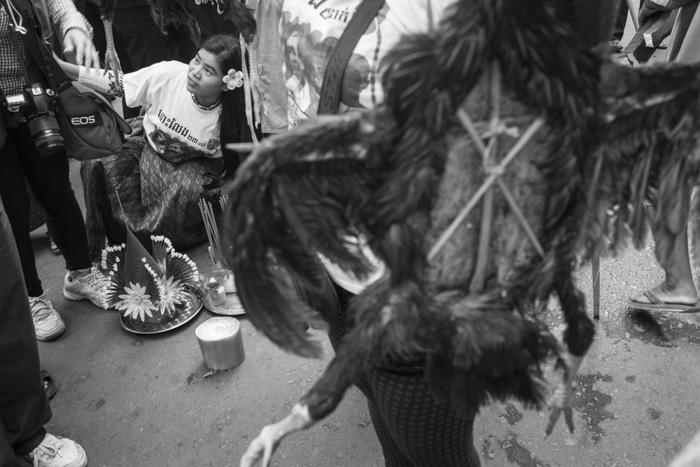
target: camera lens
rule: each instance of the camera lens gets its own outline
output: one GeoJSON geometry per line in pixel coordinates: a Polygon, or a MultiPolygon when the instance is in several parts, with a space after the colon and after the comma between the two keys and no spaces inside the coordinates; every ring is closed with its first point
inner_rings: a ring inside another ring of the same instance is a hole
{"type": "Polygon", "coordinates": [[[43,115],[35,115],[28,119],[28,124],[30,132],[34,141],[35,146],[40,155],[52,155],[60,153],[64,150],[64,141],[62,136],[56,118],[50,115],[45,114],[43,115]]]}

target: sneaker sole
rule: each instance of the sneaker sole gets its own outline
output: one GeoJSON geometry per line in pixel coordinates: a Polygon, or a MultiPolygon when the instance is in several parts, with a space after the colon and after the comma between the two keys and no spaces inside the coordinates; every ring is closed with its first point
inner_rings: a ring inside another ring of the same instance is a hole
{"type": "Polygon", "coordinates": [[[102,303],[98,302],[96,302],[92,299],[91,298],[69,292],[70,291],[63,290],[63,296],[67,299],[73,301],[79,301],[88,300],[96,306],[101,309],[105,309],[102,303]]]}
{"type": "Polygon", "coordinates": [[[71,467],[86,467],[88,463],[86,453],[82,447],[83,446],[77,445],[79,457],[73,462],[68,466],[71,467]]]}
{"type": "Polygon", "coordinates": [[[54,340],[58,338],[64,334],[65,330],[65,323],[62,328],[61,328],[53,334],[49,334],[42,336],[36,335],[37,340],[44,342],[46,342],[54,340]]]}

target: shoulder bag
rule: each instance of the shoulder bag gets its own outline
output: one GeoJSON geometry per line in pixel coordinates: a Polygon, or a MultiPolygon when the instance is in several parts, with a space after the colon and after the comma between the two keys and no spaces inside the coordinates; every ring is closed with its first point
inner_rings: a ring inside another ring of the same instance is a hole
{"type": "MultiPolygon", "coordinates": [[[[96,159],[116,154],[121,150],[124,140],[124,134],[131,134],[131,129],[127,122],[116,112],[109,101],[101,94],[76,81],[69,79],[53,57],[52,53],[41,39],[40,25],[34,20],[35,16],[32,5],[20,0],[20,9],[23,16],[30,26],[22,36],[23,43],[46,79],[48,86],[56,92],[55,112],[64,142],[65,150],[68,156],[80,160],[96,159]]],[[[27,84],[31,84],[28,72],[22,56],[18,38],[19,33],[15,30],[11,35],[27,84]]],[[[10,0],[2,0],[6,9],[10,0]]]]}

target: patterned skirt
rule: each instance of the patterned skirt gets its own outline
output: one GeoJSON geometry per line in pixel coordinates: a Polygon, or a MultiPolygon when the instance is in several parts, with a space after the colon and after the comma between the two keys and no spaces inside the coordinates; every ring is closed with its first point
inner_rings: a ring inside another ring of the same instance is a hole
{"type": "Polygon", "coordinates": [[[98,259],[107,239],[108,244],[125,243],[127,226],[146,247],[150,249],[150,235],[162,235],[170,239],[177,250],[187,249],[207,241],[206,232],[198,204],[200,197],[215,198],[219,190],[206,190],[203,186],[211,182],[223,169],[222,159],[198,158],[175,164],[160,157],[145,139],[132,137],[125,143],[121,153],[106,158],[86,161],[81,164],[81,176],[84,188],[86,209],[86,225],[91,256],[98,259]]]}

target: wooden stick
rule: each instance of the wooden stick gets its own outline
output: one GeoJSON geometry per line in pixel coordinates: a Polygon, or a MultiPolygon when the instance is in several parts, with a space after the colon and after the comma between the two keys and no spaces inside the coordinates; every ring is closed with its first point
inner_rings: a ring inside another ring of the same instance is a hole
{"type": "Polygon", "coordinates": [[[211,245],[211,243],[209,247],[208,246],[208,251],[210,258],[211,262],[212,260],[212,264],[216,269],[217,264],[212,251],[213,249],[211,245]]]}
{"type": "Polygon", "coordinates": [[[474,195],[470,201],[440,237],[428,254],[428,260],[431,261],[444,246],[449,239],[475,206],[480,199],[493,184],[500,175],[497,171],[502,171],[515,157],[545,123],[544,117],[538,117],[530,126],[498,166],[496,172],[492,173],[484,182],[474,195]]]}
{"type": "MultiPolygon", "coordinates": [[[[470,284],[470,292],[475,293],[482,292],[485,286],[488,264],[494,213],[494,190],[491,186],[484,195],[479,243],[475,268],[470,284]]],[[[494,60],[490,66],[489,74],[490,84],[490,111],[491,115],[490,122],[490,138],[487,148],[482,154],[482,160],[484,168],[492,167],[492,156],[496,153],[498,144],[498,128],[500,121],[501,77],[498,62],[494,60]]]]}
{"type": "Polygon", "coordinates": [[[216,224],[210,202],[200,198],[200,209],[204,221],[205,227],[210,245],[210,251],[214,265],[216,266],[220,251],[218,245],[218,239],[216,235],[218,234],[216,224]]]}
{"type": "Polygon", "coordinates": [[[497,181],[503,194],[510,206],[512,211],[513,211],[520,221],[521,225],[532,242],[535,248],[543,259],[545,256],[545,251],[521,210],[509,188],[500,177],[497,181]]]}
{"type": "MultiPolygon", "coordinates": [[[[204,205],[204,200],[200,198],[199,202],[198,203],[203,220],[204,221],[205,229],[208,239],[210,247],[211,249],[212,243],[212,238],[211,236],[207,218],[204,205]]],[[[211,252],[210,250],[210,254],[211,256],[211,252]]]]}
{"type": "Polygon", "coordinates": [[[215,258],[218,262],[220,259],[220,252],[219,243],[218,230],[215,219],[212,207],[210,202],[206,201],[206,211],[209,223],[211,230],[213,242],[212,245],[214,250],[215,258]]]}
{"type": "Polygon", "coordinates": [[[477,147],[478,150],[483,154],[486,150],[486,146],[485,146],[481,137],[478,133],[475,125],[464,108],[460,107],[457,111],[457,116],[458,118],[469,134],[477,147]]]}
{"type": "Polygon", "coordinates": [[[596,252],[593,256],[591,261],[592,267],[592,278],[593,300],[593,318],[597,320],[599,319],[600,311],[600,255],[596,252]]]}
{"type": "Polygon", "coordinates": [[[218,230],[218,226],[216,222],[214,212],[211,203],[207,203],[209,210],[209,214],[212,225],[213,236],[215,243],[216,256],[216,260],[224,264],[222,252],[221,248],[221,244],[218,230]]]}

